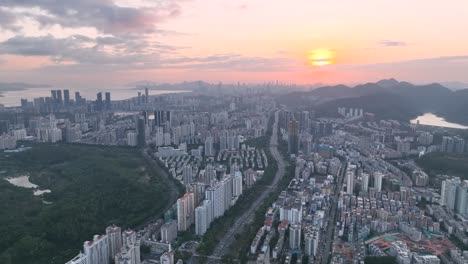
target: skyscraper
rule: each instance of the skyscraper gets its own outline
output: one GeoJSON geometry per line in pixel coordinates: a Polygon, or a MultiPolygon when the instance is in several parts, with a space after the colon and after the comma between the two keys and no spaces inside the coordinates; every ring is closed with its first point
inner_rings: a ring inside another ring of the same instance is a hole
{"type": "Polygon", "coordinates": [[[106,235],[95,235],[93,239],[93,241],[88,241],[84,242],[83,249],[84,249],[84,253],[87,257],[88,261],[88,263],[99,264],[109,264],[110,262],[109,249],[108,240],[106,235]]]}
{"type": "Polygon", "coordinates": [[[369,181],[369,174],[366,173],[362,173],[361,175],[362,179],[361,184],[361,189],[363,192],[367,192],[368,191],[369,181]]]}
{"type": "Polygon", "coordinates": [[[183,183],[186,185],[188,185],[192,183],[193,181],[193,173],[192,166],[189,164],[188,164],[183,167],[183,183]]]}
{"type": "Polygon", "coordinates": [[[290,154],[297,154],[298,152],[299,143],[298,126],[298,122],[295,120],[293,119],[288,122],[288,150],[290,154]]]}
{"type": "Polygon", "coordinates": [[[106,235],[108,240],[109,252],[111,259],[115,259],[116,254],[118,253],[122,246],[122,235],[121,228],[117,226],[113,225],[115,226],[110,226],[106,228],[106,235]]]}
{"type": "Polygon", "coordinates": [[[208,136],[205,141],[205,156],[210,157],[210,156],[214,156],[213,145],[213,138],[212,136],[208,136]]]}
{"type": "Polygon", "coordinates": [[[195,207],[194,200],[194,194],[189,192],[182,197],[177,200],[177,215],[178,231],[184,231],[188,230],[194,219],[194,205],[195,207]]]}
{"type": "Polygon", "coordinates": [[[64,94],[64,106],[67,107],[70,105],[70,94],[68,89],[64,89],[66,90],[63,90],[64,94]]]}
{"type": "Polygon", "coordinates": [[[453,210],[455,209],[457,188],[461,183],[460,179],[458,178],[451,178],[453,179],[448,179],[443,181],[442,183],[441,192],[440,205],[446,206],[448,209],[453,210]]]}
{"type": "Polygon", "coordinates": [[[347,190],[347,194],[351,194],[352,196],[354,189],[354,173],[352,172],[347,172],[346,174],[347,190]]]}
{"type": "Polygon", "coordinates": [[[383,174],[379,172],[376,172],[374,175],[374,187],[377,192],[381,192],[382,190],[382,184],[383,174]]]}
{"type": "Polygon", "coordinates": [[[64,105],[63,104],[62,91],[60,90],[58,90],[56,91],[57,95],[57,104],[60,106],[64,105]]]}
{"type": "Polygon", "coordinates": [[[82,102],[82,98],[80,94],[80,92],[75,92],[75,104],[78,106],[80,106],[82,102]]]}
{"type": "Polygon", "coordinates": [[[290,248],[293,249],[300,249],[301,243],[301,225],[291,225],[289,228],[289,240],[290,248]]]}
{"type": "Polygon", "coordinates": [[[95,104],[95,110],[98,111],[102,111],[103,109],[103,102],[102,93],[100,92],[98,93],[97,94],[97,98],[95,104]]]}
{"type": "Polygon", "coordinates": [[[310,127],[310,116],[309,111],[302,111],[300,115],[300,125],[301,131],[305,131],[308,132],[310,127]]]}
{"type": "Polygon", "coordinates": [[[107,111],[111,110],[111,96],[110,92],[105,92],[105,106],[106,110],[109,110],[107,111]]]}
{"type": "Polygon", "coordinates": [[[205,200],[202,205],[196,208],[195,211],[195,230],[196,234],[201,236],[202,235],[206,232],[210,225],[213,219],[212,205],[210,200],[205,200]]]}
{"type": "Polygon", "coordinates": [[[147,87],[145,89],[145,103],[148,103],[149,101],[149,91],[147,87]]]}
{"type": "Polygon", "coordinates": [[[143,116],[139,116],[137,122],[137,130],[138,140],[138,144],[140,147],[145,145],[146,143],[146,130],[145,121],[143,116]]]}

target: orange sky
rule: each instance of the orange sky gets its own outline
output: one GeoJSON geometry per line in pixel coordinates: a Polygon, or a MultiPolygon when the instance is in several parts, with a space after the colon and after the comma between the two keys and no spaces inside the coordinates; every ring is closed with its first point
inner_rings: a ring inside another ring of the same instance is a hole
{"type": "Polygon", "coordinates": [[[244,1],[228,0],[174,0],[152,1],[148,0],[80,1],[69,6],[60,2],[66,15],[38,1],[25,0],[31,4],[20,5],[11,0],[0,4],[0,17],[3,11],[14,18],[0,24],[0,82],[37,82],[66,86],[70,85],[70,79],[80,86],[92,86],[98,82],[108,85],[119,85],[140,80],[171,82],[197,80],[233,82],[263,82],[277,80],[294,83],[357,83],[392,77],[419,83],[453,81],[468,82],[468,20],[466,16],[467,0],[452,0],[449,4],[442,1],[366,0],[351,1],[335,0],[325,1],[305,0],[283,1],[261,0],[244,1]],[[313,58],[317,50],[334,58],[313,58]],[[72,38],[76,34],[90,39],[72,38]],[[102,13],[92,13],[97,7],[102,13]]]}

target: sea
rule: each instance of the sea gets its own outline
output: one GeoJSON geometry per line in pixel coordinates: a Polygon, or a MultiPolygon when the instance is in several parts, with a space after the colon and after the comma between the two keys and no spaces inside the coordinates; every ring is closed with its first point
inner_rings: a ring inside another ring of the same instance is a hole
{"type": "MultiPolygon", "coordinates": [[[[132,87],[114,87],[106,89],[92,88],[69,89],[70,93],[70,99],[75,99],[75,92],[80,92],[81,96],[89,100],[96,100],[96,93],[102,92],[104,97],[105,92],[111,92],[111,100],[123,100],[139,96],[138,95],[138,91],[144,94],[144,90],[139,91],[132,87]]],[[[21,104],[21,99],[27,99],[31,102],[34,98],[45,97],[51,97],[51,89],[59,89],[57,88],[35,88],[27,89],[19,91],[10,91],[4,92],[0,94],[0,104],[4,105],[5,107],[18,106],[21,104]]],[[[190,91],[178,90],[149,90],[149,95],[157,95],[175,93],[186,92],[190,91]]]]}

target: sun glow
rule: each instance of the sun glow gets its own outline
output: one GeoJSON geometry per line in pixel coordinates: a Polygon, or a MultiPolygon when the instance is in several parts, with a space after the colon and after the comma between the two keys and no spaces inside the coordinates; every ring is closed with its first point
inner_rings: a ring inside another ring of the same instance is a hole
{"type": "Polygon", "coordinates": [[[313,66],[320,67],[332,64],[334,64],[335,54],[335,52],[331,50],[327,49],[319,49],[311,51],[310,51],[308,56],[309,64],[313,66]]]}

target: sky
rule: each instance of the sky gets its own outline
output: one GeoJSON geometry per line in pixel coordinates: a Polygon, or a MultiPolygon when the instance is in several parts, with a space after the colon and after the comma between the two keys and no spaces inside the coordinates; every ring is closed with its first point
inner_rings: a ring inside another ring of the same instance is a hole
{"type": "Polygon", "coordinates": [[[0,82],[40,83],[73,88],[77,87],[120,86],[142,80],[160,83],[202,80],[210,82],[241,83],[259,83],[277,81],[284,83],[309,84],[321,83],[332,84],[343,83],[347,84],[368,82],[386,78],[395,78],[416,83],[447,82],[468,82],[468,20],[466,16],[468,0],[441,1],[437,0],[294,0],[290,1],[274,0],[37,0],[0,0],[0,82]]]}

